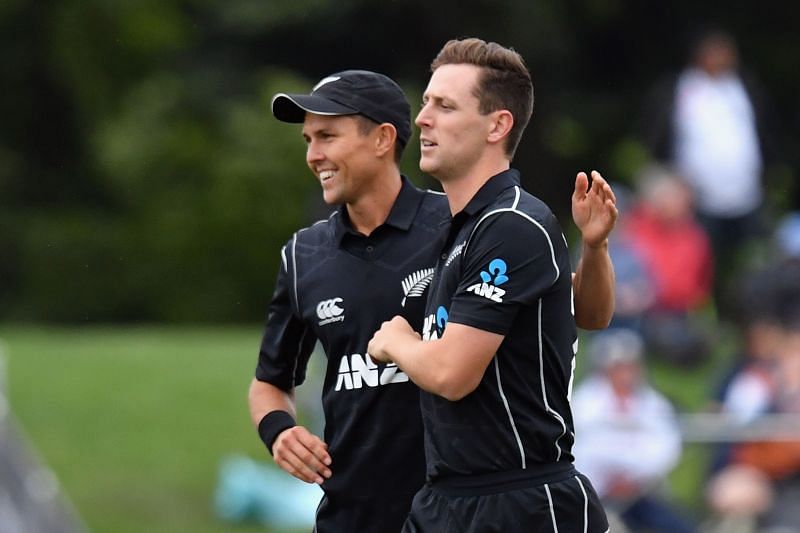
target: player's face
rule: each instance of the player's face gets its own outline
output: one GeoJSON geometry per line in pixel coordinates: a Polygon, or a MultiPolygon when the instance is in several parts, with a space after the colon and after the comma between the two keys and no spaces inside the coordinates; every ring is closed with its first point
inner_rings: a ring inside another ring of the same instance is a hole
{"type": "Polygon", "coordinates": [[[354,204],[369,187],[371,181],[376,174],[375,169],[376,160],[371,149],[374,143],[371,134],[361,134],[358,119],[348,116],[325,116],[307,113],[303,127],[303,135],[307,144],[306,158],[308,166],[321,183],[324,201],[329,204],[354,204]]]}
{"type": "Polygon", "coordinates": [[[415,121],[420,130],[421,155],[420,162],[420,169],[442,181],[447,181],[468,175],[483,153],[490,126],[490,119],[488,115],[482,115],[479,111],[479,102],[474,93],[480,71],[479,67],[465,64],[441,65],[433,73],[424,94],[422,107],[415,121]]]}

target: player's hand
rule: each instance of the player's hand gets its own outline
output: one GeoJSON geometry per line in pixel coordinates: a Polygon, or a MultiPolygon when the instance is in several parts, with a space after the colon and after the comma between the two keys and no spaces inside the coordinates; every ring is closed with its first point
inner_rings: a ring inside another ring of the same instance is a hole
{"type": "Polygon", "coordinates": [[[415,340],[421,340],[421,337],[415,332],[406,319],[400,316],[395,316],[389,321],[385,321],[369,342],[367,351],[374,361],[388,363],[392,361],[389,351],[391,346],[411,338],[415,340]]]}
{"type": "Polygon", "coordinates": [[[585,172],[577,173],[575,187],[572,199],[572,213],[574,222],[581,232],[583,241],[587,246],[595,248],[604,244],[615,225],[618,217],[618,211],[616,207],[616,198],[610,186],[597,171],[592,171],[592,184],[589,188],[588,178],[585,172]]]}
{"type": "Polygon", "coordinates": [[[331,458],[327,450],[327,444],[302,426],[294,426],[280,433],[273,443],[272,449],[275,462],[281,468],[295,477],[305,482],[321,484],[332,475],[330,468],[331,458]]]}

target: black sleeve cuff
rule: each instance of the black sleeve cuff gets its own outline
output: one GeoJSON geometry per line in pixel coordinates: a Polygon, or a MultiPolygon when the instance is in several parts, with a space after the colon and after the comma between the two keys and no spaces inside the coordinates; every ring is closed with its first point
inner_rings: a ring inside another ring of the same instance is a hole
{"type": "Polygon", "coordinates": [[[272,447],[275,440],[280,433],[287,429],[295,426],[296,424],[294,419],[287,411],[277,410],[269,413],[262,418],[258,426],[258,432],[261,439],[264,443],[271,455],[273,454],[272,447]]]}

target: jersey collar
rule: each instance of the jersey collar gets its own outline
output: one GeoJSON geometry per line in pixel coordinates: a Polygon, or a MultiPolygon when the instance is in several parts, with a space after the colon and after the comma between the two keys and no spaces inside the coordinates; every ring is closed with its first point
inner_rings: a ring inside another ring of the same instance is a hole
{"type": "Polygon", "coordinates": [[[413,185],[407,177],[401,175],[402,183],[401,189],[395,202],[384,224],[389,225],[402,230],[409,230],[415,218],[417,211],[425,193],[413,185]]]}
{"type": "MultiPolygon", "coordinates": [[[[421,190],[414,186],[406,176],[401,176],[402,183],[400,191],[384,223],[379,228],[383,226],[390,226],[405,231],[410,229],[414,220],[425,193],[421,190]]],[[[334,227],[334,236],[339,243],[346,233],[357,234],[350,224],[348,215],[345,205],[339,206],[334,227]]]]}
{"type": "Polygon", "coordinates": [[[482,211],[486,207],[496,200],[497,196],[503,191],[513,186],[518,186],[520,182],[519,172],[515,169],[511,168],[492,177],[483,185],[467,204],[462,211],[471,216],[482,211]]]}

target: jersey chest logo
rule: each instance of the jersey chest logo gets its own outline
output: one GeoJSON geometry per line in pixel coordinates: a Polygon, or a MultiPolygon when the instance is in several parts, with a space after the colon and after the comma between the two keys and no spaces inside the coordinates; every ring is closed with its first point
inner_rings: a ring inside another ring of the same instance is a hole
{"type": "Polygon", "coordinates": [[[404,297],[401,304],[404,307],[408,298],[422,296],[425,290],[431,282],[434,274],[434,268],[425,268],[417,271],[407,276],[402,282],[402,288],[404,293],[404,297]]]}
{"type": "Polygon", "coordinates": [[[495,258],[489,264],[487,268],[488,272],[482,270],[480,273],[481,282],[470,286],[466,290],[479,296],[481,296],[501,304],[506,291],[497,287],[510,280],[506,274],[507,268],[505,261],[499,258],[495,258]]]}
{"type": "Polygon", "coordinates": [[[453,248],[447,258],[445,262],[444,266],[447,267],[462,253],[464,248],[466,245],[466,240],[453,248]]]}
{"type": "Polygon", "coordinates": [[[344,308],[340,305],[343,304],[343,299],[339,297],[321,301],[316,305],[316,312],[320,326],[335,322],[345,321],[344,308]]]}
{"type": "Polygon", "coordinates": [[[436,313],[432,314],[425,318],[423,326],[423,333],[422,337],[425,341],[438,339],[442,336],[449,317],[447,309],[443,306],[440,305],[437,309],[436,313]]]}
{"type": "Polygon", "coordinates": [[[389,364],[381,370],[368,354],[353,354],[343,356],[340,360],[335,391],[360,389],[366,387],[372,388],[393,383],[403,383],[409,381],[409,377],[394,364],[389,364]]]}

